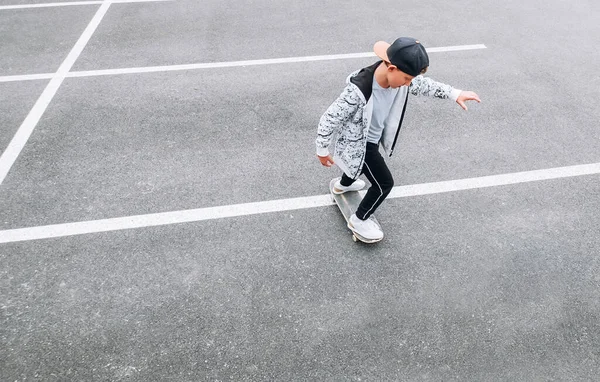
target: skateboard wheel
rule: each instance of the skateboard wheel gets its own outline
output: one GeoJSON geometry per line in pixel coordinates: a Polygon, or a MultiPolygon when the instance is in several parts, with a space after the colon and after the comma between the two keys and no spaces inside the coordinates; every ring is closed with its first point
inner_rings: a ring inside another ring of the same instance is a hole
{"type": "Polygon", "coordinates": [[[356,242],[358,241],[358,238],[354,235],[353,234],[352,239],[355,243],[356,242]]]}

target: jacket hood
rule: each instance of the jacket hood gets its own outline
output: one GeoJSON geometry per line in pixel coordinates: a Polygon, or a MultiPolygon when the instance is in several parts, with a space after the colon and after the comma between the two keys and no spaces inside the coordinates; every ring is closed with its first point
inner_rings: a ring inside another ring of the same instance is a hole
{"type": "Polygon", "coordinates": [[[377,68],[382,62],[381,59],[374,64],[356,71],[350,74],[346,79],[346,83],[351,83],[358,87],[358,88],[364,97],[366,103],[370,99],[372,92],[373,83],[374,77],[374,73],[377,68]]]}

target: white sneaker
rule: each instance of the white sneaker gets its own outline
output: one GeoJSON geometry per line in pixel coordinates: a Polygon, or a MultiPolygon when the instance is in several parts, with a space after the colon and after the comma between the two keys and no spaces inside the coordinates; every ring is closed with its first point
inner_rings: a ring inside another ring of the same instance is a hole
{"type": "Polygon", "coordinates": [[[355,180],[350,186],[345,186],[341,185],[341,178],[338,178],[333,188],[333,193],[338,195],[346,192],[353,191],[357,191],[362,190],[365,186],[366,183],[363,180],[359,179],[355,180]]]}
{"type": "Polygon", "coordinates": [[[374,221],[370,219],[364,220],[359,219],[354,213],[350,218],[348,224],[348,228],[354,232],[368,240],[379,240],[383,238],[383,233],[379,227],[374,221]]]}

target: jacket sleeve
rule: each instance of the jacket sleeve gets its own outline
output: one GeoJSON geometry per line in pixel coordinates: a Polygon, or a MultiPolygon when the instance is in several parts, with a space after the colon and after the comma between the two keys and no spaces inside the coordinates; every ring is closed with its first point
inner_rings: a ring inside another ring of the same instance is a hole
{"type": "Polygon", "coordinates": [[[430,78],[419,75],[413,79],[409,88],[410,93],[417,96],[419,95],[432,96],[438,98],[445,99],[449,98],[456,101],[462,90],[455,89],[451,86],[443,83],[437,82],[430,78]]]}
{"type": "Polygon", "coordinates": [[[334,132],[339,132],[347,121],[356,113],[360,105],[361,100],[353,85],[348,84],[340,95],[329,107],[320,119],[318,126],[316,142],[317,155],[322,156],[330,155],[328,149],[334,132]]]}

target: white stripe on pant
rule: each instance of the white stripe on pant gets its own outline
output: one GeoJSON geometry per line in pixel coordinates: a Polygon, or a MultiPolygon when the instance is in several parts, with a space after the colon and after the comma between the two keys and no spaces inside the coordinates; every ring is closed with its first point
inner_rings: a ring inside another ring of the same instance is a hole
{"type": "MultiPolygon", "coordinates": [[[[369,218],[386,198],[394,186],[394,181],[392,176],[383,157],[379,152],[379,145],[372,143],[367,143],[365,158],[362,171],[365,175],[372,185],[368,190],[357,210],[356,214],[359,219],[365,220],[369,218]]],[[[354,180],[344,174],[341,180],[341,184],[348,187],[354,180]]]]}

